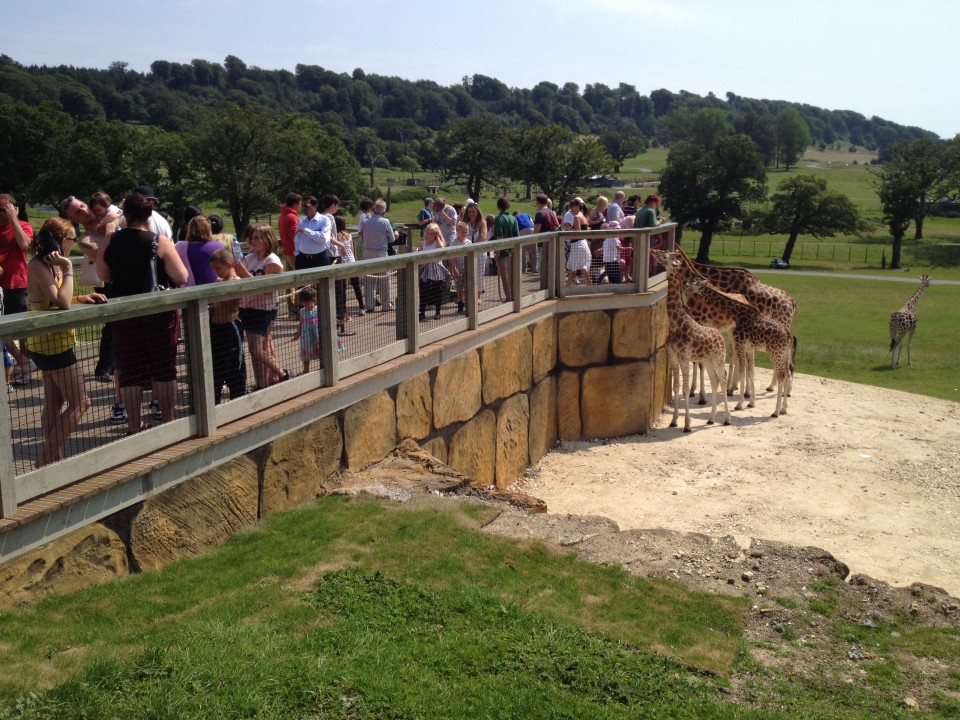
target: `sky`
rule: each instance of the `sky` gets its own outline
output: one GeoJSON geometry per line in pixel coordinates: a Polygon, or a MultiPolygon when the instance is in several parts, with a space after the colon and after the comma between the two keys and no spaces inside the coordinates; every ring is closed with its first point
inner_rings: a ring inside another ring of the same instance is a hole
{"type": "Polygon", "coordinates": [[[955,0],[726,0],[525,0],[454,3],[414,0],[300,0],[289,5],[251,0],[86,0],[2,0],[4,31],[0,52],[25,65],[66,65],[101,68],[122,60],[133,70],[147,71],[155,59],[187,63],[196,58],[222,63],[226,55],[235,55],[251,67],[294,70],[297,64],[317,65],[338,72],[363,71],[413,80],[429,79],[447,87],[477,73],[493,77],[512,87],[531,88],[539,82],[618,85],[631,83],[643,95],[657,89],[783,100],[835,110],[842,109],[932,131],[947,139],[960,133],[960,94],[956,86],[960,60],[960,3],[955,0]]]}

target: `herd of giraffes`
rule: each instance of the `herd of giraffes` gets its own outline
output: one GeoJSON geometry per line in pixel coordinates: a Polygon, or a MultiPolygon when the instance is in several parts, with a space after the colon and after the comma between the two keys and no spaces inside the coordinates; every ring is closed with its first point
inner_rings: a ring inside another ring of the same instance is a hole
{"type": "MultiPolygon", "coordinates": [[[[715,423],[718,410],[718,390],[723,403],[725,425],[732,423],[727,398],[739,385],[740,397],[734,410],[755,406],[754,352],[758,350],[767,352],[773,366],[773,379],[768,391],[776,390],[776,404],[772,417],[786,414],[794,370],[793,358],[798,343],[790,328],[797,311],[797,303],[787,292],[764,283],[746,269],[709,266],[694,262],[678,247],[671,251],[651,250],[652,254],[667,271],[667,311],[670,329],[666,344],[675,398],[671,427],[676,427],[682,396],[685,415],[683,432],[690,432],[689,398],[696,383],[696,367],[700,367],[700,404],[706,404],[704,389],[705,375],[711,385],[712,408],[707,424],[715,423]],[[730,369],[725,377],[726,345],[723,334],[729,335],[732,349],[730,369]]],[[[897,368],[903,337],[908,339],[908,365],[916,322],[915,304],[931,279],[924,274],[920,287],[902,308],[890,316],[891,366],[897,368]]]]}

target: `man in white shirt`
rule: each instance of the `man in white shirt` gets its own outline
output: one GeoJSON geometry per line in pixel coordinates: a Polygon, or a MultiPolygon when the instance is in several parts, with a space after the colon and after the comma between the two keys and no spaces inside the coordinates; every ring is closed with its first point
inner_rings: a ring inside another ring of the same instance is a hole
{"type": "Polygon", "coordinates": [[[136,188],[134,192],[141,194],[151,203],[153,209],[149,222],[152,231],[158,235],[162,235],[167,237],[173,239],[172,231],[170,226],[166,219],[156,210],[159,201],[151,187],[143,185],[136,188]]]}
{"type": "Polygon", "coordinates": [[[326,266],[332,264],[332,257],[330,251],[330,244],[331,234],[334,230],[332,220],[325,212],[331,204],[326,201],[332,197],[336,200],[335,206],[340,202],[333,196],[324,197],[325,213],[319,212],[319,204],[316,198],[311,195],[303,199],[303,209],[306,215],[300,220],[294,240],[296,249],[295,262],[296,270],[326,266]]]}

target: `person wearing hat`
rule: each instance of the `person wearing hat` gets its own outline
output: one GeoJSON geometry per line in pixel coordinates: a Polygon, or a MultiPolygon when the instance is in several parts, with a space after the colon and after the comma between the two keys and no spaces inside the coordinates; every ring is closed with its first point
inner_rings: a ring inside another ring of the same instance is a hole
{"type": "Polygon", "coordinates": [[[142,185],[134,189],[134,193],[140,193],[148,202],[152,208],[152,214],[148,222],[151,230],[159,236],[174,237],[170,226],[166,219],[156,209],[159,202],[154,191],[150,186],[142,185]]]}
{"type": "Polygon", "coordinates": [[[417,219],[417,223],[420,229],[421,241],[423,238],[425,227],[432,221],[433,215],[433,199],[429,197],[424,199],[424,207],[419,212],[417,219]]]}

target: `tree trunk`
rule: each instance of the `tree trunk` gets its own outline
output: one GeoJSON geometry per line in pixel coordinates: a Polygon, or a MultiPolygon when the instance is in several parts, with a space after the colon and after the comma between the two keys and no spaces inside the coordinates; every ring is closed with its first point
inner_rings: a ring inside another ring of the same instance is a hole
{"type": "Polygon", "coordinates": [[[889,267],[892,270],[900,269],[901,265],[900,262],[903,233],[893,233],[893,242],[892,259],[889,267]]]}
{"type": "Polygon", "coordinates": [[[368,187],[373,188],[375,184],[375,170],[376,166],[375,162],[371,161],[369,168],[370,178],[370,183],[368,187]]]}
{"type": "Polygon", "coordinates": [[[914,219],[915,229],[914,240],[923,240],[923,228],[924,216],[918,213],[914,219]]]}
{"type": "Polygon", "coordinates": [[[795,248],[796,241],[798,237],[798,229],[792,230],[785,247],[782,256],[783,260],[789,263],[790,259],[795,248]]]}
{"type": "Polygon", "coordinates": [[[709,255],[709,251],[714,231],[712,225],[706,225],[703,229],[697,253],[696,262],[706,264],[710,262],[709,255]]]}

